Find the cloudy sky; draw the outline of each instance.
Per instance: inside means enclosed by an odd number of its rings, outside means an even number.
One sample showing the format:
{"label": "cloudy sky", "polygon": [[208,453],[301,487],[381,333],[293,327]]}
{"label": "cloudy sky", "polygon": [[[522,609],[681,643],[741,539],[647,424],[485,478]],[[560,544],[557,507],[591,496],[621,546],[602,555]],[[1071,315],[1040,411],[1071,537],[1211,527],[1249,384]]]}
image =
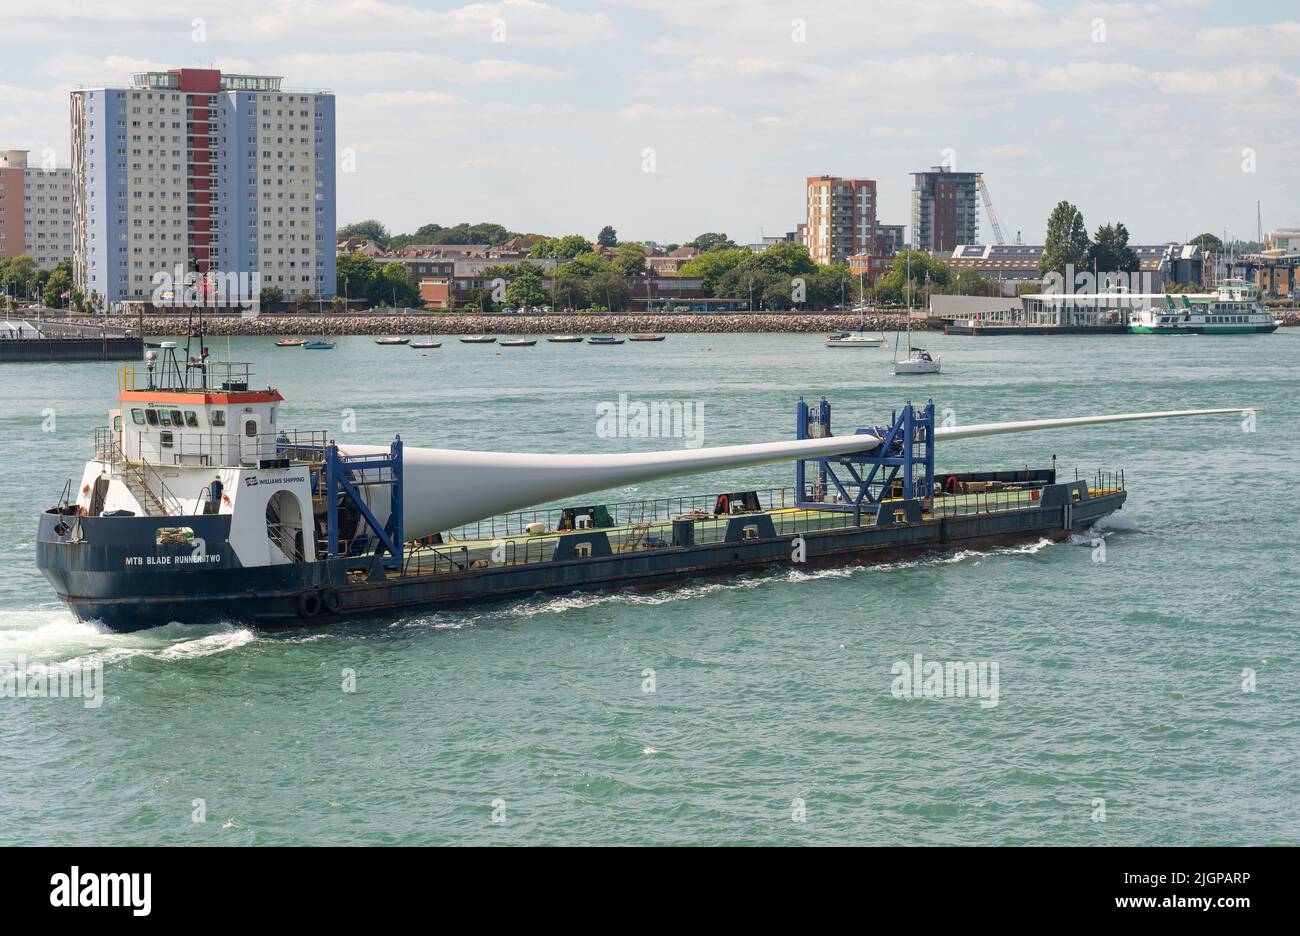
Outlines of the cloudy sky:
{"label": "cloudy sky", "polygon": [[331,90],[338,96],[338,148],[355,152],[355,171],[339,175],[339,223],[374,216],[400,232],[427,222],[496,221],[516,230],[593,235],[608,222],[626,239],[685,240],[704,230],[721,230],[744,242],[790,230],[802,216],[804,177],[824,173],[878,179],[881,223],[909,223],[910,172],[944,161],[984,173],[1008,237],[1041,244],[1048,212],[1062,198],[1078,203],[1090,227],[1122,219],[1141,243],[1189,237],[1207,229],[1253,239],[1259,200],[1265,228],[1300,225],[1300,10],[1293,0],[1153,0],[1133,3],[973,0],[515,0],[466,4],[392,0],[231,0],[163,3],[158,0],[0,0],[0,148],[54,149],[61,164],[68,162],[68,91],[78,86],[126,85],[133,70],[210,64],[229,71],[284,75],[287,87]]}

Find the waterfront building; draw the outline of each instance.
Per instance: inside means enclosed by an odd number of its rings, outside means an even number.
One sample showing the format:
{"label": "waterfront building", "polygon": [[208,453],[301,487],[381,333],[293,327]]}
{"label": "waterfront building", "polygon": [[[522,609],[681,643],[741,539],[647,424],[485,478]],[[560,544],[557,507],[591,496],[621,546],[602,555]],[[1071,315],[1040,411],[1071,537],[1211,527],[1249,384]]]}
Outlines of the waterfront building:
{"label": "waterfront building", "polygon": [[[954,275],[967,270],[1002,284],[1005,292],[1014,293],[1016,285],[1040,281],[1039,264],[1044,251],[1043,245],[999,245],[963,244],[955,247],[949,255],[940,257]],[[1146,275],[1143,282],[1155,290],[1162,290],[1166,283],[1190,284],[1198,287],[1204,284],[1205,254],[1198,246],[1187,244],[1131,245],[1139,263],[1138,273]],[[1081,267],[1077,273],[1089,272]]]}
{"label": "waterfront building", "polygon": [[288,296],[333,297],[335,290],[335,100],[331,92],[284,89],[281,77],[227,74],[215,69],[183,68],[136,74],[130,86],[81,89],[72,92],[72,174],[74,274],[78,288],[111,304],[151,301],[156,273],[256,273],[262,287],[275,287]]}
{"label": "waterfront building", "polygon": [[33,257],[42,269],[51,269],[72,256],[73,206],[70,168],[65,167],[29,165],[28,150],[0,150],[0,258],[27,255]]}
{"label": "waterfront building", "polygon": [[846,262],[849,256],[873,252],[876,248],[877,222],[876,181],[867,179],[848,179],[826,175],[806,178],[806,221],[803,230],[803,242],[814,262],[822,265]]}
{"label": "waterfront building", "polygon": [[907,243],[905,236],[905,225],[883,224],[878,224],[876,237],[875,254],[881,256],[893,256],[906,247]]}
{"label": "waterfront building", "polygon": [[1265,247],[1266,252],[1278,252],[1282,254],[1300,254],[1300,229],[1294,228],[1281,228],[1271,232],[1266,236]]}
{"label": "waterfront building", "polygon": [[927,171],[913,173],[912,214],[913,247],[923,250],[947,253],[959,245],[978,243],[978,217],[979,211],[978,172],[957,172],[942,166],[935,166]]}

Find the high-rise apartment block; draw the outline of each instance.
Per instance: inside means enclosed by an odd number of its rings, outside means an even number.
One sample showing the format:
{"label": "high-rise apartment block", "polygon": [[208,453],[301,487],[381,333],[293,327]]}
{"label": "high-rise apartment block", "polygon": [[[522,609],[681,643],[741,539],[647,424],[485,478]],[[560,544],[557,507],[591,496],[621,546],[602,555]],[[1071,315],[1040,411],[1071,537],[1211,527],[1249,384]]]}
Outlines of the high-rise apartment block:
{"label": "high-rise apartment block", "polygon": [[49,165],[29,166],[28,150],[0,151],[0,257],[32,256],[42,268],[49,269],[72,257],[73,205],[70,169]]}
{"label": "high-rise apartment block", "polygon": [[913,173],[912,208],[913,248],[938,252],[950,252],[959,245],[978,244],[978,238],[978,173],[953,171],[943,166],[934,166],[929,171]]}
{"label": "high-rise apartment block", "polygon": [[804,242],[812,259],[819,264],[842,263],[850,256],[875,251],[877,207],[875,180],[847,179],[829,176],[807,177],[806,184],[807,221],[803,234]]}
{"label": "high-rise apartment block", "polygon": [[261,286],[278,288],[286,297],[305,295],[331,298],[335,291],[335,100],[331,93],[284,90],[279,77],[222,74],[219,70],[182,68],[134,75],[133,85],[72,91],[72,177],[74,270],[77,286],[109,303],[150,300],[155,288],[154,274],[259,274]]}

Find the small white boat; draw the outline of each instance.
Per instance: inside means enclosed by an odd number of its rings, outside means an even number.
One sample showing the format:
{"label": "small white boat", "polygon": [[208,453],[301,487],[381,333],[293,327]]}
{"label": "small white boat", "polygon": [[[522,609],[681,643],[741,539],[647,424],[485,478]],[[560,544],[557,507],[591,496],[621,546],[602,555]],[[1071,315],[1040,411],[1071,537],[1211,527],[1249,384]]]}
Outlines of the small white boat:
{"label": "small white boat", "polygon": [[441,342],[432,340],[427,341],[419,341],[411,343],[410,347],[414,349],[435,349],[441,347]]}
{"label": "small white boat", "polygon": [[533,346],[537,343],[536,339],[516,338],[504,339],[499,342],[500,347],[529,347]]}
{"label": "small white boat", "polygon": [[852,348],[885,347],[887,343],[885,336],[879,333],[872,333],[861,331],[842,331],[826,336],[825,343],[826,347],[841,348]]}
{"label": "small white boat", "polygon": [[488,335],[470,335],[459,338],[460,343],[494,343],[498,339],[494,336]]}
{"label": "small white boat", "polygon": [[910,348],[908,360],[894,360],[894,371],[895,375],[912,374],[934,374],[940,372],[941,364],[941,359],[920,348]]}
{"label": "small white boat", "polygon": [[546,338],[549,343],[581,343],[584,339],[580,336],[572,335],[557,335]]}
{"label": "small white boat", "polygon": [[924,349],[911,346],[911,294],[910,251],[907,255],[907,276],[908,290],[907,358],[899,358],[899,336],[896,332],[894,355],[894,375],[935,374],[940,372],[940,358],[932,355]]}
{"label": "small white boat", "polygon": [[410,342],[410,338],[390,337],[382,337],[374,340],[377,345],[405,345]]}
{"label": "small white boat", "polygon": [[591,345],[622,345],[625,340],[609,336],[592,336],[587,339],[587,343]]}

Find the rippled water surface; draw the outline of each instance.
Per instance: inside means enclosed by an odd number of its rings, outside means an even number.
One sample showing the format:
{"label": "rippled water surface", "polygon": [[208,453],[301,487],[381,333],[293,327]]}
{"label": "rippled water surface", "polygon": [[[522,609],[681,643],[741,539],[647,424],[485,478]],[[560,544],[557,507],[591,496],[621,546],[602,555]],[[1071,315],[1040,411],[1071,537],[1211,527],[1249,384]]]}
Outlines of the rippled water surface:
{"label": "rippled water surface", "polygon": [[[888,373],[889,350],[825,350],[818,335],[672,335],[662,344],[509,348],[461,345],[452,338],[430,353],[345,337],[333,353],[274,348],[271,340],[233,340],[228,349],[285,393],[288,422],[354,440],[523,451],[610,451],[672,447],[673,440],[600,438],[596,404],[629,398],[702,403],[706,445],[790,438],[796,397],[830,396],[837,430],[884,421],[901,402],[930,397],[958,423],[1225,404],[1265,406],[1252,434],[1238,416],[1057,431],[941,445],[940,470],[1050,465],[1054,454],[1062,472],[1126,469],[1130,504],[1094,535],[871,567],[777,572],[650,593],[538,598],[472,612],[409,615],[313,632],[261,635],[240,627],[166,627],[123,636],[71,618],[34,568],[35,516],[79,470],[116,391],[114,364],[0,366],[0,559],[0,665],[69,671],[102,665],[104,695],[98,708],[78,699],[0,698],[0,816],[9,843],[307,844],[312,843],[1236,844],[1296,842],[1300,831],[1300,669],[1297,665],[1296,493],[1300,488],[1300,333],[1286,329],[1272,336],[1208,338],[925,338],[945,358],[942,376],[904,379]],[[971,698],[895,698],[891,668],[915,658],[998,664],[997,706]],[[793,471],[780,466],[629,488],[604,499],[791,485]],[[342,434],[346,410],[355,415],[356,435]]]}

